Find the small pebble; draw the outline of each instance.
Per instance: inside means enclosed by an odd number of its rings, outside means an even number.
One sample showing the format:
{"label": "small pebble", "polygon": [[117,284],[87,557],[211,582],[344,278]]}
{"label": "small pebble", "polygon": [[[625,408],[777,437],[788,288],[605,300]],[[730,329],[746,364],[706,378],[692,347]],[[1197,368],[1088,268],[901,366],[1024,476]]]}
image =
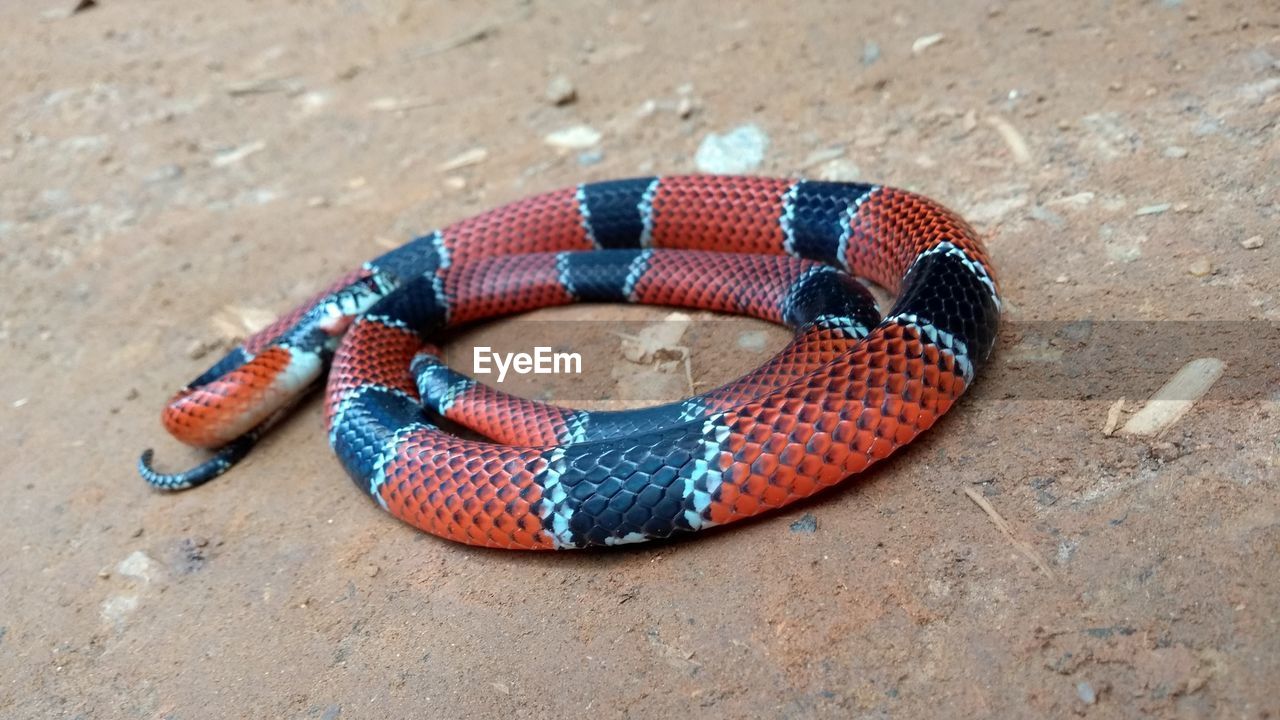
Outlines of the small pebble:
{"label": "small pebble", "polygon": [[812,533],[816,532],[817,526],[817,521],[815,516],[810,513],[805,513],[801,518],[791,523],[790,528],[791,532],[796,533]]}
{"label": "small pebble", "polygon": [[148,583],[156,577],[159,571],[159,564],[143,551],[139,550],[132,553],[119,563],[116,569],[121,575]]}
{"label": "small pebble", "polygon": [[1055,279],[1055,282],[1059,284],[1065,284],[1069,281],[1069,277],[1063,273],[1062,275],[1058,275]]}
{"label": "small pebble", "polygon": [[769,143],[769,137],[761,128],[754,124],[744,124],[722,135],[711,132],[704,138],[695,155],[695,164],[700,172],[719,174],[742,174],[755,170],[763,161],[765,151]]}
{"label": "small pebble", "polygon": [[1166,212],[1173,207],[1171,203],[1161,203],[1159,204],[1151,205],[1142,207],[1135,211],[1135,216],[1157,215]]}
{"label": "small pebble", "polygon": [[879,60],[881,56],[881,50],[879,45],[873,41],[865,41],[862,53],[861,61],[864,66],[870,66]]}
{"label": "small pebble", "polygon": [[1255,235],[1241,241],[1240,244],[1242,248],[1249,250],[1253,250],[1262,248],[1264,244],[1263,238],[1259,235]]}
{"label": "small pebble", "polygon": [[571,104],[578,99],[577,91],[572,81],[566,76],[559,73],[550,80],[544,94],[546,101],[555,106],[561,106]]}
{"label": "small pebble", "polygon": [[586,125],[575,125],[549,134],[544,138],[544,142],[553,147],[572,150],[584,150],[598,144],[602,137],[600,132]]}
{"label": "small pebble", "polygon": [[1181,159],[1188,156],[1189,152],[1186,148],[1179,146],[1168,146],[1163,152],[1164,157],[1172,159]]}
{"label": "small pebble", "polygon": [[912,53],[917,55],[932,46],[942,41],[946,36],[942,33],[937,33],[917,38],[912,45]]}
{"label": "small pebble", "polygon": [[590,150],[579,153],[577,157],[577,163],[581,166],[590,166],[598,164],[603,160],[603,153],[597,149],[595,150]]}
{"label": "small pebble", "polygon": [[1095,703],[1097,698],[1096,693],[1089,682],[1083,681],[1076,684],[1076,692],[1081,701],[1087,705],[1091,705]]}
{"label": "small pebble", "polygon": [[1207,258],[1199,258],[1191,263],[1187,268],[1187,272],[1193,276],[1198,277],[1204,277],[1212,274],[1214,271],[1212,264]]}

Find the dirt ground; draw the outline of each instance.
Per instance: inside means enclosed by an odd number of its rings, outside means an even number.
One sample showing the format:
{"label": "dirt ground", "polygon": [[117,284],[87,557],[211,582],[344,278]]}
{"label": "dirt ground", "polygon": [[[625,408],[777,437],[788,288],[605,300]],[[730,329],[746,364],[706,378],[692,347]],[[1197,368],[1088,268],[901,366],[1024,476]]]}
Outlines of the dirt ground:
{"label": "dirt ground", "polygon": [[[1116,717],[1265,718],[1280,715],[1280,392],[1269,338],[1280,320],[1280,11],[1273,2],[975,0],[893,3],[494,2],[105,0],[74,13],[75,1],[0,4],[0,263],[6,298],[0,313],[0,549],[0,718],[573,718]],[[963,212],[987,236],[1007,301],[1006,326],[992,366],[939,426],[880,468],[787,512],[685,541],[617,552],[545,555],[482,551],[427,537],[385,515],[353,487],[326,446],[319,399],[311,400],[230,475],[186,494],[154,493],[134,473],[139,450],[156,446],[160,465],[174,470],[201,457],[163,435],[156,418],[163,401],[243,332],[346,270],[417,233],[513,199],[586,180],[692,170],[700,142],[750,122],[769,136],[759,174],[859,177],[919,190]],[[630,364],[619,352],[618,322],[638,327],[667,316],[664,309],[580,307],[490,324],[459,340],[522,347],[551,342],[591,350],[581,378],[510,380],[516,393],[581,403],[625,399],[643,377],[675,376],[647,401],[674,399],[688,389],[684,369]],[[1140,383],[1134,358],[1031,339],[1027,328],[1086,321],[1177,335],[1232,320],[1232,347],[1194,346]],[[1222,382],[1158,439],[1102,434],[1109,407],[1126,395],[1122,421],[1186,360],[1244,349]],[[687,337],[692,381],[703,386],[736,377],[785,342],[785,330],[700,316]],[[589,148],[557,149],[545,136],[581,124],[601,135]],[[1076,371],[1064,386],[1019,380],[1037,362]],[[546,97],[552,76],[566,75],[578,97],[561,105]],[[1009,524],[1007,536],[965,491],[985,499]]]}

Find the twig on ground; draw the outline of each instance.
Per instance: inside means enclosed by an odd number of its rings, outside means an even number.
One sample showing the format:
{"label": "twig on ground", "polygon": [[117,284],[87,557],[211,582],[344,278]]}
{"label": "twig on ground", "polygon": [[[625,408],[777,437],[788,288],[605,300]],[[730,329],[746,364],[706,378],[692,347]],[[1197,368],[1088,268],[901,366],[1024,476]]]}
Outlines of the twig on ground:
{"label": "twig on ground", "polygon": [[997,510],[979,493],[971,487],[964,487],[963,492],[986,513],[996,527],[1019,552],[1029,559],[1049,578],[1056,581],[1057,577],[1049,565],[1030,544],[1020,540],[1015,537],[1009,524]]}
{"label": "twig on ground", "polygon": [[1032,155],[1024,136],[1011,124],[1000,116],[992,116],[987,119],[988,124],[994,128],[1009,148],[1014,160],[1021,164],[1029,164],[1032,160]]}
{"label": "twig on ground", "polygon": [[1218,358],[1200,358],[1187,363],[1149,399],[1142,409],[1133,415],[1120,430],[1121,434],[1154,437],[1161,434],[1180,419],[1209,389],[1223,374],[1225,363]]}

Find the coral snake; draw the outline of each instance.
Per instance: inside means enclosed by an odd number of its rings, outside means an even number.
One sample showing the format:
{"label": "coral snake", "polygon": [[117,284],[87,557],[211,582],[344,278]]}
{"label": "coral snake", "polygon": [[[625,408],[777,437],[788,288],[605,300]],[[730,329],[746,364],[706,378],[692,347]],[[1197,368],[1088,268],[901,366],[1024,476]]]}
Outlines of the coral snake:
{"label": "coral snake", "polygon": [[[244,342],[176,395],[163,412],[164,427],[181,442],[217,451],[208,461],[186,472],[163,474],[152,469],[150,450],[139,461],[140,474],[155,487],[178,490],[205,482],[230,468],[328,369],[325,409],[331,445],[354,482],[392,515],[429,533],[472,545],[530,549],[580,548],[665,538],[746,518],[814,494],[887,457],[932,425],[969,386],[994,345],[1001,304],[987,254],[972,229],[950,210],[911,192],[876,185],[751,177],[671,176],[588,183],[531,197],[444,227],[370,261]],[[580,301],[658,304],[749,315],[793,327],[794,339],[761,367],[733,383],[677,403],[620,412],[582,412],[507,395],[447,368],[431,342],[441,331],[488,318]],[[856,275],[898,294],[884,319]],[[438,427],[440,416],[474,430],[488,440],[465,439]]]}

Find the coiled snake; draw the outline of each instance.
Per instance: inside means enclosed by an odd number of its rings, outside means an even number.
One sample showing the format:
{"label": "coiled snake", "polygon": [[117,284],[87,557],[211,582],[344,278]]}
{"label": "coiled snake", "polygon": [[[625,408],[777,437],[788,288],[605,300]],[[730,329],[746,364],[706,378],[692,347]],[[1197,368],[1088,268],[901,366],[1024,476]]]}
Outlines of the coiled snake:
{"label": "coiled snake", "polygon": [[[638,542],[730,523],[806,497],[882,460],[933,424],[969,386],[993,347],[1001,305],[987,255],[972,229],[956,215],[919,194],[873,185],[748,177],[680,176],[590,183],[528,198],[443,228],[367,263],[256,334],[179,392],[162,414],[168,432],[187,444],[219,450],[209,461],[185,473],[163,474],[152,470],[150,450],[138,461],[142,477],[159,488],[178,489],[201,484],[231,467],[294,402],[327,372],[326,408],[330,443],[356,484],[392,515],[428,532],[468,544],[507,548],[560,549]],[[746,314],[791,326],[797,334],[779,354],[738,381],[679,403],[624,412],[579,412],[506,395],[448,369],[430,342],[438,331],[487,318],[579,301],[659,304]],[[883,320],[855,274],[897,293],[897,301]],[[466,440],[437,427],[438,415],[472,428],[492,441]]]}

